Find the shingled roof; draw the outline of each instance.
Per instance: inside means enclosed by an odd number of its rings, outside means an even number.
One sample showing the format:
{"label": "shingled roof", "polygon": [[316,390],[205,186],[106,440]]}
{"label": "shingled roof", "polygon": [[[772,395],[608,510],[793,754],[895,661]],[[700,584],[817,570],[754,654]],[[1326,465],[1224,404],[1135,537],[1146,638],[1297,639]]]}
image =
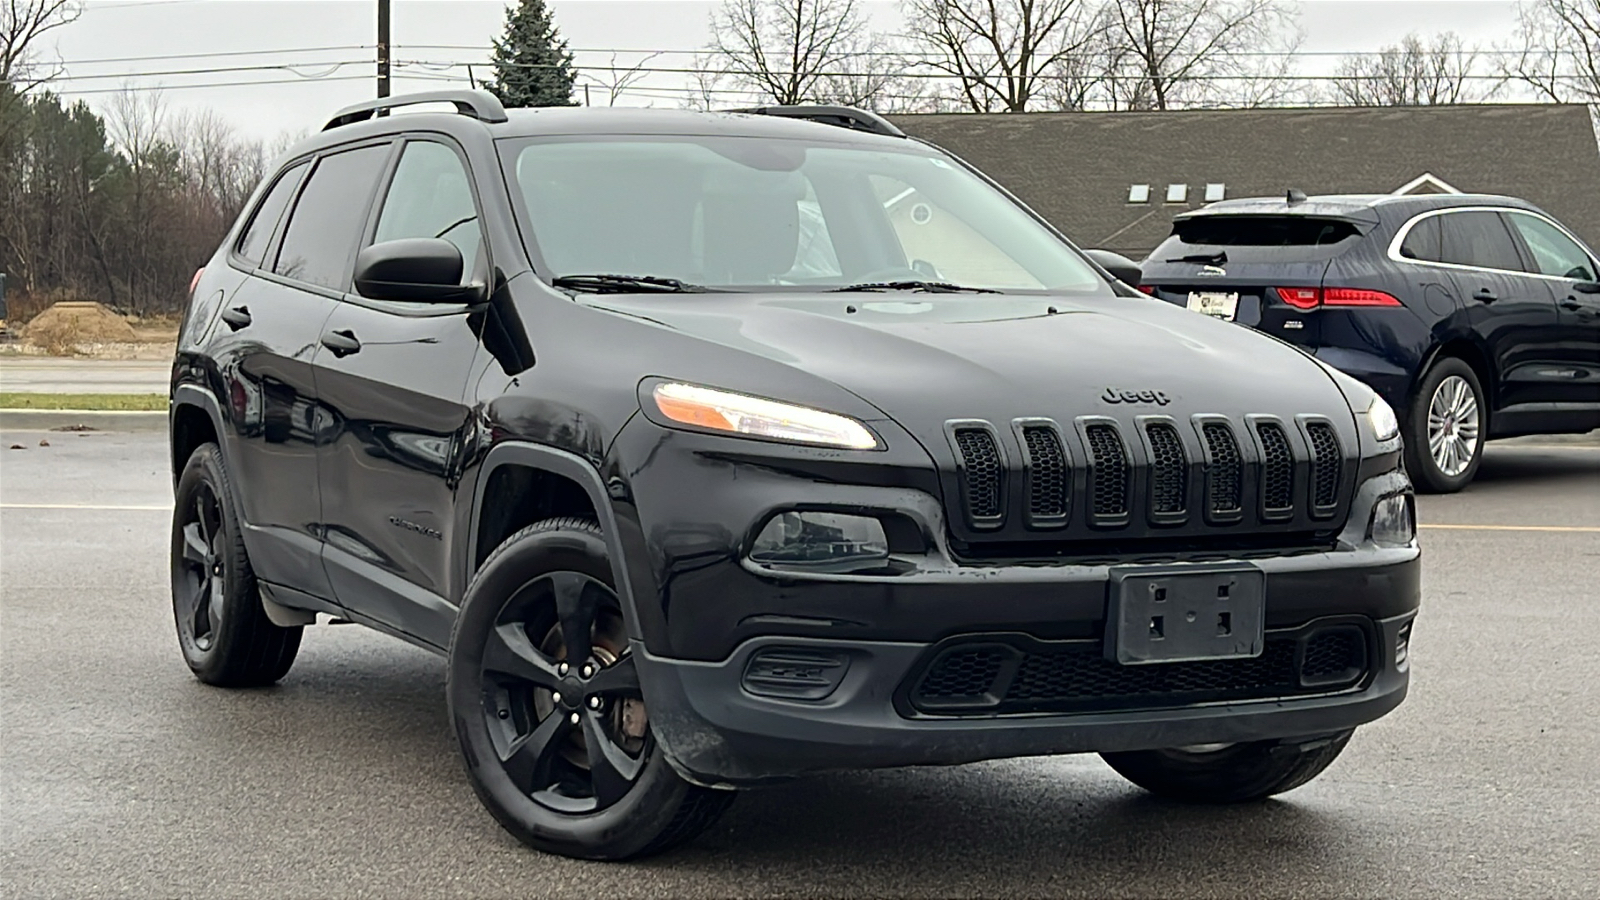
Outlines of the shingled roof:
{"label": "shingled roof", "polygon": [[[1083,246],[1108,248],[1140,260],[1168,234],[1173,214],[1202,206],[1206,184],[1224,184],[1227,198],[1281,195],[1291,187],[1313,194],[1389,193],[1415,182],[1414,190],[1454,190],[1523,197],[1550,212],[1596,247],[1600,247],[1600,110],[1580,105],[1487,105],[1403,108],[1324,108],[1105,113],[953,114],[897,116],[893,121],[908,133],[932,141],[980,167]],[[1164,203],[1169,183],[1188,185],[1186,203]],[[1130,185],[1150,185],[1148,202],[1129,203]]]}

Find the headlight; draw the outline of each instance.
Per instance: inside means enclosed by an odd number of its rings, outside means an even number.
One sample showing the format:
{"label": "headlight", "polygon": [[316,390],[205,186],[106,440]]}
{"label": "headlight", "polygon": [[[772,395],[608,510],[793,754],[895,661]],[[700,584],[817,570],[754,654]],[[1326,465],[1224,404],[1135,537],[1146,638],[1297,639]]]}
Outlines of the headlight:
{"label": "headlight", "polygon": [[1374,396],[1372,403],[1366,411],[1366,417],[1375,434],[1377,441],[1386,442],[1398,436],[1399,432],[1399,423],[1393,410],[1387,402],[1378,396]]}
{"label": "headlight", "polygon": [[877,439],[863,424],[846,416],[736,393],[682,383],[670,382],[654,386],[652,397],[660,413],[669,420],[691,426],[733,434],[852,449],[876,449],[879,445]]}
{"label": "headlight", "polygon": [[793,565],[815,565],[888,559],[888,541],[882,524],[878,519],[866,516],[819,512],[784,512],[772,518],[754,541],[749,555],[752,560],[768,564]]}
{"label": "headlight", "polygon": [[1375,504],[1369,527],[1369,535],[1374,542],[1384,546],[1408,546],[1414,539],[1416,534],[1412,494],[1392,494],[1382,498]]}

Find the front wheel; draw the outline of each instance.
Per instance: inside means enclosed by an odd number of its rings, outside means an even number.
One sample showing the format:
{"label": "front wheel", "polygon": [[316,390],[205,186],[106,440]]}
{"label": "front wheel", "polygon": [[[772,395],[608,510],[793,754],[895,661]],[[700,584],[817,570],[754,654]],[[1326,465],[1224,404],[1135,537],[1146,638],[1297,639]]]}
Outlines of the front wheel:
{"label": "front wheel", "polygon": [[1449,493],[1461,490],[1474,478],[1482,458],[1486,412],[1482,387],[1473,369],[1459,358],[1444,358],[1430,368],[1421,381],[1407,418],[1405,440],[1405,453],[1408,472],[1419,489],[1433,493]]}
{"label": "front wheel", "polygon": [[1302,786],[1324,771],[1345,747],[1354,731],[1347,731],[1321,740],[1291,742],[1267,741],[1100,754],[1113,769],[1133,783],[1159,796],[1190,802],[1221,804],[1255,801]]}
{"label": "front wheel", "polygon": [[579,858],[617,860],[658,852],[690,838],[712,822],[732,800],[732,793],[690,786],[673,771],[652,735],[605,544],[598,527],[586,520],[563,518],[534,524],[507,539],[486,561],[471,583],[457,618],[448,659],[448,708],[473,788],[487,809],[508,832],[535,849]]}

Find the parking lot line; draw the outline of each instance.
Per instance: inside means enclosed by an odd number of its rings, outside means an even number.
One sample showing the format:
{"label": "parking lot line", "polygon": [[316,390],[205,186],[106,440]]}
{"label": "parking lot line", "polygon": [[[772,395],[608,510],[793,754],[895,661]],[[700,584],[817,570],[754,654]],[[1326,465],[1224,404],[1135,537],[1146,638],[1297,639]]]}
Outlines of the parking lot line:
{"label": "parking lot line", "polygon": [[1600,533],[1600,526],[1489,525],[1485,524],[1419,524],[1420,529],[1535,532],[1559,532]]}

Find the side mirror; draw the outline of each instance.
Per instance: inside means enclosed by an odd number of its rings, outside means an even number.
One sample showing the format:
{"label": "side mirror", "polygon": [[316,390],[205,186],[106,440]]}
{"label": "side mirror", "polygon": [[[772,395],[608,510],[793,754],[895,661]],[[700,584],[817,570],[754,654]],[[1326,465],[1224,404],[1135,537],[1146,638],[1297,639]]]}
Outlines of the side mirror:
{"label": "side mirror", "polygon": [[1587,281],[1580,281],[1573,285],[1574,290],[1580,293],[1591,294],[1600,294],[1600,283]]}
{"label": "side mirror", "polygon": [[1139,265],[1119,254],[1101,249],[1084,250],[1085,255],[1119,280],[1132,287],[1137,287],[1142,280],[1142,271]]}
{"label": "side mirror", "polygon": [[482,284],[460,284],[465,262],[458,248],[449,241],[438,238],[411,238],[384,242],[365,247],[357,256],[354,281],[357,292],[368,299],[433,303],[477,303],[484,299],[485,290]]}

